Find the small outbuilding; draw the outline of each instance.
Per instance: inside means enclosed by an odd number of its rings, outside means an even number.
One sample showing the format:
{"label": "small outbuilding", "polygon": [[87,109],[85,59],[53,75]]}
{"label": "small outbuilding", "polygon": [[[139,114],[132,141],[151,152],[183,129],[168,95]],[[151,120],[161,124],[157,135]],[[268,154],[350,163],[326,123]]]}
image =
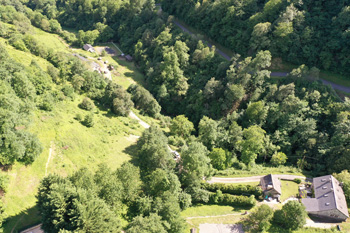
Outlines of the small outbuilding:
{"label": "small outbuilding", "polygon": [[281,183],[277,176],[275,175],[270,174],[262,177],[261,177],[260,181],[260,185],[263,192],[265,196],[276,197],[274,198],[279,198],[282,193],[281,187]]}
{"label": "small outbuilding", "polygon": [[95,50],[91,44],[86,44],[82,47],[87,51],[92,52],[95,52]]}
{"label": "small outbuilding", "polygon": [[313,178],[312,188],[314,192],[314,198],[306,198],[302,199],[302,202],[306,208],[306,211],[312,216],[317,217],[326,221],[337,222],[345,221],[349,216],[347,204],[344,193],[342,188],[342,184],[335,178],[331,175],[327,175],[325,176]]}
{"label": "small outbuilding", "polygon": [[126,55],[125,58],[127,61],[131,62],[133,59],[131,55]]}

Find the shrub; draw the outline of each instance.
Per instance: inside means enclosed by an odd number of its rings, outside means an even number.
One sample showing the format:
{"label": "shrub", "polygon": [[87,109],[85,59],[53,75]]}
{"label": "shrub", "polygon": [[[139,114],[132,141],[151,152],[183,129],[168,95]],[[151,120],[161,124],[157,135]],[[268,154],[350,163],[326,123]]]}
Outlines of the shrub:
{"label": "shrub", "polygon": [[209,196],[209,202],[207,203],[214,204],[228,205],[235,206],[247,207],[251,207],[255,206],[256,202],[254,195],[249,196],[239,196],[227,194],[223,194],[219,189],[216,193],[210,193]]}
{"label": "shrub", "polygon": [[141,86],[137,85],[132,85],[128,88],[128,92],[132,94],[132,100],[134,103],[136,108],[141,110],[141,114],[146,114],[152,117],[154,117],[158,116],[161,110],[161,107],[151,93],[147,90]]}
{"label": "shrub", "polygon": [[41,100],[40,107],[41,109],[47,111],[52,111],[54,106],[55,101],[53,96],[51,96],[53,95],[48,93],[48,94],[43,95]]}
{"label": "shrub", "polygon": [[275,166],[277,166],[285,164],[287,160],[287,156],[282,152],[278,152],[274,153],[272,157],[270,162]]}
{"label": "shrub", "polygon": [[2,173],[0,173],[0,190],[3,190],[5,193],[7,190],[7,189],[9,182],[9,178],[6,174]]}
{"label": "shrub", "polygon": [[301,183],[301,179],[297,178],[296,177],[293,181],[298,184],[300,184]]}
{"label": "shrub", "polygon": [[95,106],[93,102],[90,98],[86,97],[87,98],[84,98],[82,102],[79,105],[79,107],[85,110],[92,111],[90,110],[94,109]]}
{"label": "shrub", "polygon": [[62,91],[65,96],[70,98],[73,99],[74,99],[74,89],[73,87],[69,85],[65,85],[64,87],[63,85]]}
{"label": "shrub", "polygon": [[81,119],[83,119],[81,114],[79,112],[77,115],[76,113],[75,119],[80,122],[83,120]]}
{"label": "shrub", "polygon": [[88,127],[92,127],[94,124],[94,115],[92,114],[87,114],[85,117],[83,122],[81,123],[84,125]]}
{"label": "shrub", "polygon": [[204,189],[205,189],[211,192],[217,192],[215,191],[220,190],[224,193],[226,193],[236,195],[253,195],[257,197],[259,197],[262,195],[262,191],[260,187],[251,185],[233,185],[217,183],[211,184],[207,183],[203,183],[202,185]]}

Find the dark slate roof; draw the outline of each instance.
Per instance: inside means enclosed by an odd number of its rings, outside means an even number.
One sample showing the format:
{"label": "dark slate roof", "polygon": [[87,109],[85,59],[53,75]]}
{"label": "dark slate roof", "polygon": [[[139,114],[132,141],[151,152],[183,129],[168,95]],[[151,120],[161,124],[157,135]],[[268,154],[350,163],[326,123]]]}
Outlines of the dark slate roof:
{"label": "dark slate roof", "polygon": [[319,209],[318,200],[315,198],[305,198],[301,200],[303,201],[302,202],[306,208],[307,211],[310,212],[315,212],[319,211]]}
{"label": "dark slate roof", "polygon": [[282,193],[281,187],[281,183],[277,176],[275,175],[270,174],[265,176],[260,179],[261,187],[263,191],[267,191],[271,189],[267,187],[269,186],[267,185],[272,185],[272,189],[273,189],[278,193],[281,195]]}
{"label": "dark slate roof", "polygon": [[[345,216],[349,217],[349,215],[346,201],[345,196],[341,187],[338,180],[331,175],[325,175],[327,176],[318,177],[313,179],[313,183],[315,198],[311,198],[316,200],[318,204],[318,211],[337,209],[345,215]],[[310,206],[310,202],[317,203],[313,201],[308,201],[308,199],[303,199],[303,204],[305,201],[306,210],[311,211],[317,207]]]}

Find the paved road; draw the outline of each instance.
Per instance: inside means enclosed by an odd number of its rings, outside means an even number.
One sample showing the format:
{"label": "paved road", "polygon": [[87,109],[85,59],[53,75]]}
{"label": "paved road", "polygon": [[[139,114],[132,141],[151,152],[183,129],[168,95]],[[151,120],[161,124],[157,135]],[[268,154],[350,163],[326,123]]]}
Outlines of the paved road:
{"label": "paved road", "polygon": [[[255,182],[259,182],[261,177],[264,177],[262,176],[252,176],[250,177],[245,177],[229,178],[213,177],[210,181],[209,179],[208,183],[238,183]],[[293,180],[296,178],[303,179],[307,178],[303,176],[287,175],[285,175],[279,174],[281,175],[276,175],[278,178],[286,180]]]}
{"label": "paved road", "polygon": [[[321,79],[322,83],[325,85],[331,85],[334,89],[342,91],[348,93],[350,93],[350,87],[345,86],[337,84],[334,83],[326,80]],[[174,20],[174,24],[178,26],[180,28],[185,32],[191,35],[193,35],[194,34],[176,20]],[[288,72],[271,72],[271,74],[270,75],[274,77],[286,77],[288,74]],[[229,61],[231,60],[231,57],[229,56],[219,49],[216,49],[216,52]],[[212,45],[211,44],[207,42],[208,45],[211,49]]]}
{"label": "paved road", "polygon": [[344,86],[337,84],[331,82],[323,79],[321,79],[322,83],[325,85],[331,85],[334,89],[342,91],[348,93],[350,93],[350,87],[346,86]]}

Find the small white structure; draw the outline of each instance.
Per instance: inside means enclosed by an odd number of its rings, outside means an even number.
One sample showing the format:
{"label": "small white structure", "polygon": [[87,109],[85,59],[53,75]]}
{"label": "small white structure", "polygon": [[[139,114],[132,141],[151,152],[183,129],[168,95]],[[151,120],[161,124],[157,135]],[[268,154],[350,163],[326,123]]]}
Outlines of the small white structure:
{"label": "small white structure", "polygon": [[86,44],[82,47],[87,51],[92,52],[92,53],[96,51],[95,50],[91,44]]}

